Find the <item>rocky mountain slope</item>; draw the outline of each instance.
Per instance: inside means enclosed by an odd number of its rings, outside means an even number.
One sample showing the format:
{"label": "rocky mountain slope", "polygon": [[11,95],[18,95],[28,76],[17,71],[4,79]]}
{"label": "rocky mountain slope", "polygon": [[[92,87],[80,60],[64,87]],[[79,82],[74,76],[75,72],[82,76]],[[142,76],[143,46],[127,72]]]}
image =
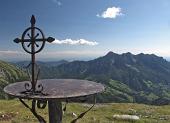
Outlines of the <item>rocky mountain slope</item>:
{"label": "rocky mountain slope", "polygon": [[[76,61],[62,64],[58,66],[46,69],[42,69],[41,72],[43,76],[40,77],[45,78],[64,78],[85,79],[92,80],[103,84],[107,87],[105,93],[98,97],[101,102],[134,102],[154,104],[166,104],[170,102],[170,63],[164,59],[153,54],[142,54],[134,55],[130,53],[118,54],[110,52],[102,57],[93,60],[87,61]],[[48,73],[50,74],[43,74]]]}

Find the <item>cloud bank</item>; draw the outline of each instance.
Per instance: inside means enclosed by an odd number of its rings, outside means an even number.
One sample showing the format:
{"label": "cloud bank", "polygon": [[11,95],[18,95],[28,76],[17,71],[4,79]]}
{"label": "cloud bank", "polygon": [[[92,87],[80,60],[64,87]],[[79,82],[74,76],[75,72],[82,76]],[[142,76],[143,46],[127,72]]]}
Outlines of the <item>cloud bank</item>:
{"label": "cloud bank", "polygon": [[4,56],[8,55],[6,56],[12,56],[20,54],[21,55],[26,53],[24,53],[19,51],[7,50],[4,50],[0,51],[0,56],[4,55]]}
{"label": "cloud bank", "polygon": [[119,16],[123,15],[122,10],[120,7],[116,7],[112,6],[114,7],[108,8],[103,12],[101,13],[103,14],[97,14],[97,17],[105,18],[109,18],[114,19],[118,16]]}
{"label": "cloud bank", "polygon": [[68,39],[62,40],[54,39],[56,40],[52,43],[57,44],[63,44],[76,45],[88,45],[93,46],[98,45],[98,42],[85,40],[86,39],[80,39],[76,40]]}

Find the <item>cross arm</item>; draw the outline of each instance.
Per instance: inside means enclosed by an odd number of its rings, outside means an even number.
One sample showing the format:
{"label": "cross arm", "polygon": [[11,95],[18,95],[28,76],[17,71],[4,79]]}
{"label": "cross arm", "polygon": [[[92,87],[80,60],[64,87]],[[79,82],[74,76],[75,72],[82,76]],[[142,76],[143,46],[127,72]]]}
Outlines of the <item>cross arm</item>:
{"label": "cross arm", "polygon": [[[50,43],[54,41],[55,39],[52,37],[47,37],[49,38],[41,39],[34,39],[35,42],[39,42],[46,41]],[[31,39],[26,39],[22,40],[22,39],[17,38],[15,39],[14,40],[15,43],[26,42],[31,42]]]}

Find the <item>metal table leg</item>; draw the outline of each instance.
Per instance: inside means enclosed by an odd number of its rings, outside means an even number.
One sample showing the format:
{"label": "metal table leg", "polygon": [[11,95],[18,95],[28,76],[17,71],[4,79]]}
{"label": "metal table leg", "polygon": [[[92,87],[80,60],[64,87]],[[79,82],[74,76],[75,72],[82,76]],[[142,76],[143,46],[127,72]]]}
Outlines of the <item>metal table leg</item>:
{"label": "metal table leg", "polygon": [[49,116],[49,123],[62,123],[62,114],[63,116],[62,107],[62,103],[60,101],[56,100],[48,100],[48,104]]}

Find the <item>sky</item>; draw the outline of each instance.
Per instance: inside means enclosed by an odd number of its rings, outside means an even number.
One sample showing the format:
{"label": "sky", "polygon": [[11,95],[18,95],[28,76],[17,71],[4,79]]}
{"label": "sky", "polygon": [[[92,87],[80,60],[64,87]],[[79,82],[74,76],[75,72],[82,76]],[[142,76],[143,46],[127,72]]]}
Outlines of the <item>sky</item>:
{"label": "sky", "polygon": [[0,0],[0,7],[0,59],[9,61],[26,60],[30,60],[30,55],[25,53],[21,45],[13,42],[14,38],[20,38],[24,30],[30,26],[30,18],[33,13],[36,18],[36,27],[42,29],[46,37],[52,36],[56,40],[52,43],[47,42],[42,52],[35,55],[38,60],[44,60],[48,61],[65,59],[68,60],[86,60],[95,58],[104,55],[110,51],[121,54],[121,53],[130,52],[134,54],[142,53],[153,54],[166,58],[170,57],[170,0]]}

